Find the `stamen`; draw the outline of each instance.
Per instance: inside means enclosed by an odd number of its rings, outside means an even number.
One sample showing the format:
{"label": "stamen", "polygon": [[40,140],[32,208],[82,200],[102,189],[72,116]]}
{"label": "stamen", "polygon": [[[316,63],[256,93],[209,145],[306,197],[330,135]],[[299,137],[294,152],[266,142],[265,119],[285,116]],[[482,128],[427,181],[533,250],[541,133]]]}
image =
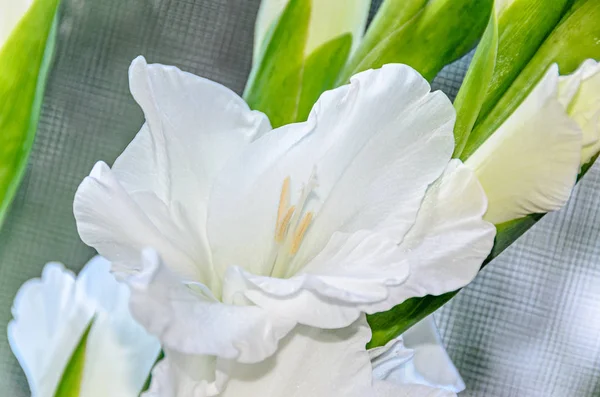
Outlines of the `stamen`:
{"label": "stamen", "polygon": [[276,227],[276,231],[278,231],[281,224],[283,218],[287,215],[290,202],[290,178],[289,176],[283,181],[282,190],[281,188],[280,198],[277,216]]}
{"label": "stamen", "polygon": [[283,183],[281,191],[274,236],[276,244],[273,248],[272,258],[273,264],[271,270],[271,276],[276,277],[285,277],[291,269],[289,267],[293,257],[299,250],[305,235],[313,219],[314,215],[314,211],[306,211],[306,205],[309,200],[314,188],[317,186],[316,175],[316,170],[314,169],[308,181],[303,187],[297,202],[295,206],[290,206],[291,197],[290,194],[291,177],[286,177]]}
{"label": "stamen", "polygon": [[283,218],[279,223],[276,231],[275,240],[276,242],[281,243],[283,242],[287,233],[290,220],[295,210],[295,206],[291,206]]}
{"label": "stamen", "polygon": [[293,255],[297,253],[302,242],[304,236],[312,220],[313,216],[313,212],[308,212],[303,218],[298,227],[296,228],[292,242],[291,248],[290,249],[290,253]]}

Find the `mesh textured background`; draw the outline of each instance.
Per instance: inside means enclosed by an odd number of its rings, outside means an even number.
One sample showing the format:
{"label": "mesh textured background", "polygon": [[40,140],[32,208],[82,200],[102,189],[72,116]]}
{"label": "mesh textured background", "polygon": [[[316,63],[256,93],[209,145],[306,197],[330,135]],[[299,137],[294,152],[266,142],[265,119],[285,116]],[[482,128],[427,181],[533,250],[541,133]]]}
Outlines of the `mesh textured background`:
{"label": "mesh textured background", "polygon": [[[4,327],[11,318],[10,306],[19,286],[29,278],[38,277],[45,262],[57,259],[77,271],[94,253],[78,239],[71,207],[75,189],[98,159],[111,163],[133,137],[142,123],[142,114],[128,92],[127,67],[134,57],[142,53],[151,62],[168,63],[219,82],[238,92],[242,91],[251,62],[253,26],[259,0],[64,0],[54,68],[50,77],[41,120],[28,171],[0,237],[0,324]],[[436,315],[446,344],[467,385],[465,396],[514,396],[533,397],[600,396],[600,245],[600,230],[597,225],[600,184],[600,170],[596,167],[589,172],[564,210],[546,217],[529,233],[483,271],[474,282]],[[29,395],[25,378],[9,348],[3,331],[0,335],[0,395],[18,397]],[[466,70],[467,60],[462,60],[444,70],[435,80],[434,86],[454,97]]]}

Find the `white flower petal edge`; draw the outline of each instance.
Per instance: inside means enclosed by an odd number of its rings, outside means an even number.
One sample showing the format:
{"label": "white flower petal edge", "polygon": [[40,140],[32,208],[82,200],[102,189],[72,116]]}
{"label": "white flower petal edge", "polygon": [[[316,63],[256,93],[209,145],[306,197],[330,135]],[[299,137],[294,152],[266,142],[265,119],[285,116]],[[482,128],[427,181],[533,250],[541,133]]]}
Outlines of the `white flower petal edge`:
{"label": "white flower petal edge", "polygon": [[533,213],[544,213],[560,209],[569,198],[579,170],[582,147],[582,133],[580,127],[567,113],[559,98],[558,83],[558,68],[555,63],[529,95],[508,119],[477,150],[465,163],[469,167],[475,171],[489,199],[489,205],[485,219],[495,224],[506,222]]}
{"label": "white flower petal edge", "polygon": [[437,295],[460,288],[470,282],[476,275],[482,262],[491,250],[495,233],[494,226],[480,219],[486,210],[486,198],[474,174],[457,160],[452,160],[441,178],[428,189],[414,225],[398,247],[394,241],[372,232],[360,231],[351,235],[334,235],[324,250],[297,275],[285,280],[253,275],[240,269],[236,269],[246,281],[246,297],[263,308],[280,314],[293,313],[300,323],[325,328],[343,327],[357,319],[361,312],[373,313],[387,310],[409,298],[428,294]]}
{"label": "white flower petal edge", "polygon": [[465,389],[465,385],[458,372],[447,354],[440,337],[432,315],[426,318],[412,327],[401,336],[391,341],[385,346],[369,350],[373,366],[373,375],[375,379],[386,380],[399,384],[419,384],[447,390],[451,392],[458,393]]}
{"label": "white flower petal edge", "polygon": [[[441,396],[447,394],[433,394],[434,389],[424,386],[377,381],[373,388],[371,362],[365,346],[372,335],[363,316],[349,327],[336,330],[325,330],[304,326],[298,326],[283,339],[276,354],[261,363],[255,364],[245,364],[219,359],[215,362],[206,357],[190,357],[172,356],[167,353],[166,358],[154,368],[151,388],[144,397],[201,397],[218,395],[222,397],[255,396],[290,397],[326,397],[333,396],[356,397]],[[207,382],[202,375],[206,367],[218,368],[220,380]],[[221,383],[224,378],[228,379],[225,387],[218,392],[214,385]]]}
{"label": "white flower petal edge", "polygon": [[98,256],[89,261],[77,277],[57,262],[45,265],[41,279],[33,279],[25,283],[18,292],[12,311],[14,319],[9,323],[8,330],[9,343],[26,374],[32,395],[43,397],[53,395],[72,354],[93,318],[93,323],[88,336],[80,395],[88,397],[113,395],[125,397],[138,395],[157,357],[160,347],[158,341],[152,337],[130,316],[128,308],[129,292],[127,287],[118,283],[110,273],[110,263]]}
{"label": "white flower petal edge", "polygon": [[600,150],[600,63],[592,59],[588,59],[582,63],[578,69],[570,75],[559,77],[559,97],[563,105],[572,119],[576,121],[581,128],[583,133],[583,147],[580,161],[582,165],[588,163],[592,157],[596,155]]}

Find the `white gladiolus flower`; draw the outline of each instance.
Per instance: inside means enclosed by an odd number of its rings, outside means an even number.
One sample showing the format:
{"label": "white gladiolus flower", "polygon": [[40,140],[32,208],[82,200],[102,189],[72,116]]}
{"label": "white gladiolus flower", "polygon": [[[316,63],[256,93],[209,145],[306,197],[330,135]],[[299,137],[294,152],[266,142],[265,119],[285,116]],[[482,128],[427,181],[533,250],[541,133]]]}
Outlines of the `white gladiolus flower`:
{"label": "white gladiolus flower", "polygon": [[41,279],[30,280],[21,287],[14,302],[12,313],[14,318],[8,326],[8,337],[10,345],[25,373],[33,396],[40,397],[54,397],[72,355],[91,323],[85,346],[85,355],[78,393],[69,395],[87,397],[104,397],[108,396],[131,397],[138,396],[160,351],[159,342],[145,331],[132,317],[128,309],[129,293],[127,286],[119,284],[110,273],[110,264],[102,257],[94,257],[84,268],[77,277],[58,263],[50,263],[45,266]]}
{"label": "white gladiolus flower", "polygon": [[[454,109],[441,92],[431,93],[429,85],[415,70],[403,65],[389,65],[355,75],[349,85],[324,93],[314,107],[307,122],[293,124],[272,130],[264,114],[250,110],[238,95],[216,83],[161,65],[149,65],[139,57],[130,68],[131,91],[145,113],[146,123],[112,168],[99,162],[77,190],[74,207],[79,232],[83,240],[113,262],[113,268],[132,288],[131,309],[137,320],[160,339],[168,357],[178,357],[182,367],[195,368],[192,389],[199,395],[213,395],[237,375],[230,366],[261,362],[276,352],[279,341],[308,327],[332,329],[349,327],[365,314],[387,310],[409,298],[429,294],[436,295],[462,287],[473,279],[492,246],[495,228],[481,219],[486,209],[486,198],[474,174],[457,160],[452,161]],[[184,383],[190,370],[183,369],[172,377]],[[191,359],[195,357],[204,361],[201,366]]]}
{"label": "white gladiolus flower", "polygon": [[502,223],[534,213],[544,213],[560,209],[569,198],[581,166],[589,161],[600,149],[599,109],[600,103],[600,78],[598,62],[589,59],[572,75],[560,77],[557,64],[552,65],[544,76],[519,107],[511,115],[466,161],[465,165],[474,170],[488,197],[489,203],[485,219],[495,224]]}

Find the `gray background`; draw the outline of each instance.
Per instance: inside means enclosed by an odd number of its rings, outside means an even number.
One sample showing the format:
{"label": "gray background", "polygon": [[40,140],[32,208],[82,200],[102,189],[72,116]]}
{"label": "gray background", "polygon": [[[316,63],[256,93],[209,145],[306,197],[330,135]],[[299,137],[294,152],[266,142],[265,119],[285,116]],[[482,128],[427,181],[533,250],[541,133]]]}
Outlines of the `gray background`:
{"label": "gray background", "polygon": [[[74,191],[96,160],[113,161],[135,134],[142,122],[142,114],[127,91],[127,67],[134,57],[142,53],[151,62],[169,63],[219,82],[238,92],[242,91],[251,63],[253,26],[259,0],[63,0],[57,52],[48,86],[40,125],[27,174],[0,236],[0,322],[4,328],[10,319],[10,306],[17,289],[27,279],[39,276],[44,263],[50,260],[62,261],[73,269],[79,269],[94,252],[78,240],[71,208]],[[566,209],[542,220],[535,228],[483,271],[478,278],[437,315],[446,344],[467,385],[465,396],[600,396],[600,256],[598,218],[600,169],[594,166],[580,185]],[[29,395],[24,376],[10,350],[3,331],[0,335],[0,395],[17,397]],[[443,70],[433,86],[454,96],[466,67],[466,60]]]}

